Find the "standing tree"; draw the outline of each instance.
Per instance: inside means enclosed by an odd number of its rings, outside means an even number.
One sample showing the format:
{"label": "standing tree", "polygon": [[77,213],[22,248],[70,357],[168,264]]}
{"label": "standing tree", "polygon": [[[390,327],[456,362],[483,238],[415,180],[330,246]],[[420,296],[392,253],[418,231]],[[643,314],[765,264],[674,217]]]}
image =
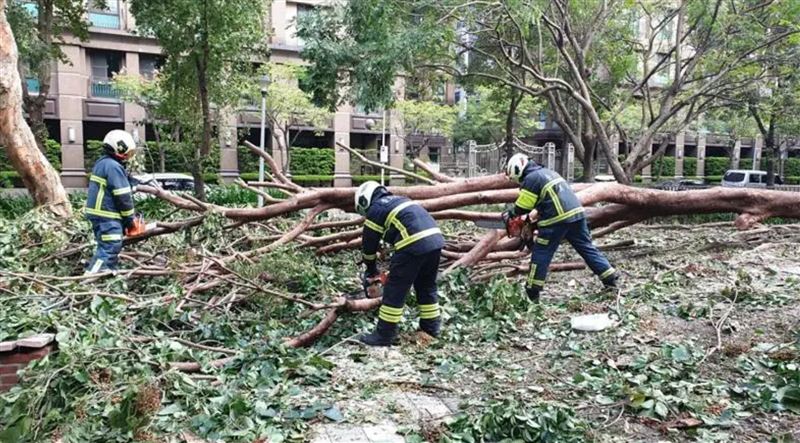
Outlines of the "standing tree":
{"label": "standing tree", "polygon": [[57,215],[64,217],[71,215],[71,205],[56,170],[52,167],[41,150],[37,149],[36,141],[30,128],[23,118],[22,101],[22,90],[18,66],[18,55],[14,35],[6,16],[6,0],[0,0],[0,143],[5,147],[11,164],[21,177],[36,205],[49,207]]}
{"label": "standing tree", "polygon": [[[23,97],[23,104],[39,149],[44,153],[48,132],[43,120],[47,97],[50,91],[53,63],[57,61],[69,63],[61,48],[65,35],[72,35],[83,41],[87,39],[89,23],[85,20],[87,4],[86,0],[37,0],[33,1],[11,0],[7,6],[8,20],[16,37],[19,54],[19,66]],[[38,84],[38,90],[31,90],[28,85],[27,78],[34,78]],[[105,0],[93,0],[92,4],[102,8],[105,4]]]}
{"label": "standing tree", "polygon": [[[321,12],[301,22],[299,33],[307,44],[304,54],[311,62],[312,77],[320,79],[317,97],[332,102],[344,90],[356,96],[359,102],[384,100],[395,74],[433,68],[460,77],[484,78],[547,101],[551,115],[581,158],[592,160],[596,148],[603,153],[618,181],[626,183],[659,156],[651,152],[654,141],[665,130],[680,130],[717,103],[716,99],[730,90],[747,86],[760,78],[753,70],[763,61],[756,54],[779,43],[798,32],[790,10],[777,2],[753,2],[746,0],[699,2],[660,0],[633,2],[598,0],[571,2],[564,0],[540,0],[528,2],[396,1],[366,0],[341,4],[337,11]],[[642,108],[637,140],[624,140],[630,149],[622,163],[617,157],[611,134],[617,131],[617,116],[631,105]],[[779,32],[760,34],[748,26],[763,13],[784,14],[788,26]],[[481,56],[489,62],[465,69],[457,63],[463,53]]]}
{"label": "standing tree", "polygon": [[[407,150],[413,157],[417,157],[420,152],[428,147],[431,136],[439,136],[452,137],[457,115],[456,109],[452,106],[441,104],[431,101],[404,100],[396,102],[397,115],[403,128],[402,138],[406,141]],[[415,140],[420,140],[416,144]]]}
{"label": "standing tree", "polygon": [[161,73],[164,77],[165,91],[171,103],[184,109],[186,115],[197,115],[196,119],[187,119],[188,125],[181,127],[183,138],[195,144],[192,172],[194,179],[196,196],[205,199],[205,188],[202,171],[211,151],[213,124],[212,104],[221,110],[238,102],[240,90],[235,86],[241,76],[251,74],[251,62],[265,55],[265,35],[262,26],[263,9],[268,4],[259,0],[183,0],[168,2],[160,0],[131,0],[131,10],[143,32],[153,34],[158,40],[166,57],[166,62]]}
{"label": "standing tree", "polygon": [[245,96],[253,103],[257,102],[260,110],[260,91],[262,86],[259,80],[265,75],[269,76],[270,82],[267,87],[266,104],[266,119],[272,129],[271,134],[283,160],[282,168],[284,172],[288,170],[290,159],[290,149],[297,138],[302,132],[302,127],[324,128],[328,126],[332,114],[328,111],[315,105],[312,101],[310,96],[299,87],[299,80],[303,73],[303,67],[295,64],[287,64],[269,63],[258,70],[258,74],[248,78],[244,85]]}

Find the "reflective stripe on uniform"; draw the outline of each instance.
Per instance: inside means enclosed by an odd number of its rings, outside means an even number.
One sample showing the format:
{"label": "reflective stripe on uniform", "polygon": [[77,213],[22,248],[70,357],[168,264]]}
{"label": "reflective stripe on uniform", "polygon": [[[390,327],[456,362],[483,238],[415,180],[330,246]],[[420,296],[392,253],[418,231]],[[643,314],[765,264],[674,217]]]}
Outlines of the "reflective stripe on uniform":
{"label": "reflective stripe on uniform", "polygon": [[558,178],[552,180],[545,184],[542,189],[539,196],[539,199],[543,199],[546,193],[550,191],[551,188],[557,184],[558,184],[565,181],[562,177],[558,177]]}
{"label": "reflective stripe on uniform", "polygon": [[85,208],[85,213],[88,214],[106,218],[115,219],[119,220],[123,217],[118,213],[96,209],[89,208]]}
{"label": "reflective stripe on uniform", "polygon": [[391,323],[399,323],[402,318],[403,312],[403,308],[396,308],[384,305],[382,305],[379,311],[379,319]]}
{"label": "reflective stripe on uniform", "polygon": [[614,268],[612,267],[611,267],[600,275],[600,279],[604,279],[612,275],[616,272]]}
{"label": "reflective stripe on uniform", "polygon": [[436,304],[419,305],[420,319],[434,319],[440,317],[440,309],[438,303],[434,303]]}
{"label": "reflective stripe on uniform", "polygon": [[98,210],[102,210],[102,203],[104,196],[105,190],[105,186],[104,184],[99,186],[98,192],[96,196],[96,200],[94,209],[100,211]]}
{"label": "reflective stripe on uniform", "polygon": [[89,269],[89,273],[93,274],[98,272],[102,266],[103,265],[103,261],[101,259],[97,259],[90,270]]}
{"label": "reflective stripe on uniform", "polygon": [[552,218],[538,222],[539,227],[545,227],[559,222],[567,219],[571,217],[584,212],[584,207],[579,207],[562,214]]}
{"label": "reflective stripe on uniform", "polygon": [[545,246],[549,245],[550,241],[547,239],[539,237],[536,238],[536,243]]}
{"label": "reflective stripe on uniform", "polygon": [[126,217],[130,216],[134,214],[134,209],[129,209],[131,210],[120,211],[120,215],[124,217]]}
{"label": "reflective stripe on uniform", "polygon": [[123,187],[125,188],[114,189],[112,192],[113,195],[117,196],[131,193],[132,191],[131,187]]}
{"label": "reflective stripe on uniform", "polygon": [[543,287],[544,285],[544,281],[535,279],[536,269],[537,271],[537,265],[534,263],[532,263],[530,269],[530,270],[527,281],[527,286],[531,287],[534,286]]}
{"label": "reflective stripe on uniform", "polygon": [[430,236],[442,233],[438,227],[424,230],[410,236],[398,242],[394,246],[396,251],[417,241]]}
{"label": "reflective stripe on uniform", "polygon": [[95,175],[91,175],[89,180],[97,183],[103,186],[106,186],[107,184],[107,180],[101,177]]}
{"label": "reflective stripe on uniform", "polygon": [[402,203],[393,209],[388,215],[385,222],[384,228],[387,230],[393,225],[399,232],[401,236],[401,239],[406,239],[408,236],[408,232],[405,226],[396,218],[399,213],[403,210],[410,206],[417,204],[411,200],[406,202]]}
{"label": "reflective stripe on uniform", "polygon": [[549,189],[549,194],[556,210],[557,214],[560,215],[564,213],[564,211],[557,193],[554,187]]}
{"label": "reflective stripe on uniform", "polygon": [[105,235],[101,235],[101,240],[104,241],[117,241],[122,240],[122,234],[103,234]]}
{"label": "reflective stripe on uniform", "polygon": [[535,206],[537,202],[538,198],[535,194],[525,189],[521,189],[518,197],[515,204],[521,208],[528,210],[532,210]]}
{"label": "reflective stripe on uniform", "polygon": [[366,218],[365,222],[365,226],[380,234],[384,234],[385,230],[381,226],[374,222]]}
{"label": "reflective stripe on uniform", "polygon": [[363,254],[361,258],[365,261],[373,261],[377,259],[377,254]]}

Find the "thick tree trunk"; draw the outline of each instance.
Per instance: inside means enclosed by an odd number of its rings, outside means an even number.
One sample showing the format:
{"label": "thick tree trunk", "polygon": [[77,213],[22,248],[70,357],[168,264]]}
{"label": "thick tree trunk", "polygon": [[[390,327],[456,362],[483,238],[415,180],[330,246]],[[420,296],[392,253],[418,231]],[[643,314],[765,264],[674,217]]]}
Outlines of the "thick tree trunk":
{"label": "thick tree trunk", "polygon": [[36,205],[47,206],[56,214],[63,217],[71,216],[71,206],[67,195],[60,181],[58,173],[49,163],[44,155],[38,148],[33,134],[24,119],[22,109],[22,86],[17,64],[18,54],[15,40],[6,16],[6,0],[0,0],[0,143],[5,146],[11,164],[20,175],[24,184],[30,193]]}
{"label": "thick tree trunk", "polygon": [[505,150],[506,158],[509,159],[514,153],[514,126],[517,108],[522,98],[521,93],[517,92],[515,88],[511,88],[511,102],[506,116],[505,131]]}

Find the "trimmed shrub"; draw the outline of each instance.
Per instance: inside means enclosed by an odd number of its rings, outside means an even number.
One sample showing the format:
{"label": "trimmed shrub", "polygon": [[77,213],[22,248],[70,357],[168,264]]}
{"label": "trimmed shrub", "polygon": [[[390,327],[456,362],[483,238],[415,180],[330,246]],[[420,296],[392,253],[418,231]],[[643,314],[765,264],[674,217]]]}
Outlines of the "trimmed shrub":
{"label": "trimmed shrub", "polygon": [[[57,171],[61,171],[61,146],[56,140],[48,139],[45,146],[45,155],[49,162]],[[0,171],[13,171],[14,169],[11,165],[10,161],[8,158],[6,150],[4,147],[0,147]]]}
{"label": "trimmed shrub", "polygon": [[334,150],[329,148],[291,148],[291,157],[290,169],[292,173],[301,176],[310,176],[333,175],[335,164],[335,157]]}

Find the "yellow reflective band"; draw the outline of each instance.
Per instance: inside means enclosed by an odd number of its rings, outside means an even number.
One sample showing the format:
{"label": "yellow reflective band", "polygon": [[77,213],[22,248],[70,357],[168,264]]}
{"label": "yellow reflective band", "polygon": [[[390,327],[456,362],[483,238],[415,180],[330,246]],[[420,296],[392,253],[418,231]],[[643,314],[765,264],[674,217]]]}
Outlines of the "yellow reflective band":
{"label": "yellow reflective band", "polygon": [[101,177],[95,175],[91,175],[89,180],[97,183],[103,186],[106,186],[107,184],[107,180]]}
{"label": "yellow reflective band", "polygon": [[564,213],[564,211],[557,193],[552,187],[549,191],[549,194],[552,200],[558,215],[560,215]]}
{"label": "yellow reflective band", "polygon": [[440,317],[440,313],[438,309],[436,311],[420,312],[419,318],[424,320],[433,319]]}
{"label": "yellow reflective band", "polygon": [[430,236],[442,233],[438,227],[436,228],[432,228],[425,230],[421,231],[406,238],[398,242],[394,246],[396,251],[417,241]]}
{"label": "yellow reflective band", "polygon": [[387,306],[381,306],[379,313],[379,317],[380,319],[390,323],[399,323],[402,318],[403,308],[394,308]]}
{"label": "yellow reflective band", "polygon": [[85,213],[88,214],[106,218],[115,219],[120,219],[123,217],[118,213],[108,211],[100,210],[89,208],[85,208]]}
{"label": "yellow reflective band", "polygon": [[98,272],[102,266],[103,265],[103,261],[101,259],[97,259],[90,270],[89,273],[93,274]]}
{"label": "yellow reflective band", "polygon": [[584,212],[584,207],[579,207],[574,209],[555,217],[545,220],[539,222],[538,225],[541,227],[545,227],[559,222],[567,219],[573,216]]}
{"label": "yellow reflective band", "polygon": [[561,177],[554,179],[547,183],[545,185],[542,189],[539,197],[540,199],[544,198],[545,194],[550,191],[551,188],[557,184],[566,181]]}
{"label": "yellow reflective band", "polygon": [[515,204],[521,208],[528,210],[532,210],[535,206],[537,202],[538,198],[535,194],[525,189],[521,189],[518,197]]}
{"label": "yellow reflective band", "polygon": [[404,309],[402,308],[395,308],[390,306],[384,305],[383,304],[379,310],[384,311],[392,315],[402,315]]}
{"label": "yellow reflective band", "polygon": [[122,234],[107,234],[105,235],[101,235],[101,240],[104,241],[115,241],[122,240]]}
{"label": "yellow reflective band", "polygon": [[545,246],[549,245],[550,241],[547,239],[539,237],[537,237],[536,242],[537,243]]}
{"label": "yellow reflective band", "polygon": [[395,223],[395,217],[403,210],[408,207],[417,204],[411,200],[406,202],[402,203],[396,207],[390,212],[385,221],[384,228],[388,230],[391,225]]}
{"label": "yellow reflective band", "polygon": [[612,275],[616,272],[614,268],[612,267],[611,267],[600,275],[600,279],[604,279]]}
{"label": "yellow reflective band", "polygon": [[361,258],[365,261],[373,261],[377,259],[377,254],[363,254]]}
{"label": "yellow reflective band", "polygon": [[106,185],[101,185],[96,196],[96,200],[94,209],[97,210],[101,210],[103,198],[104,198],[105,186]]}
{"label": "yellow reflective band", "polygon": [[532,282],[535,281],[535,275],[537,267],[536,263],[531,263],[530,269],[527,281],[527,286],[532,286]]}
{"label": "yellow reflective band", "polygon": [[132,192],[132,189],[129,187],[123,187],[125,188],[121,188],[112,190],[112,194],[116,196],[121,195],[128,194]]}
{"label": "yellow reflective band", "polygon": [[397,219],[395,217],[392,222],[395,227],[399,232],[401,236],[402,239],[406,239],[408,236],[408,232],[404,225]]}
{"label": "yellow reflective band", "polygon": [[120,212],[121,216],[126,217],[130,216],[134,214],[134,209],[129,209],[131,210],[122,211]]}
{"label": "yellow reflective band", "polygon": [[384,228],[368,219],[366,219],[365,222],[365,226],[380,234],[384,234],[385,231]]}
{"label": "yellow reflective band", "polygon": [[544,286],[545,282],[543,280],[529,279],[529,286],[535,286],[540,287],[540,288]]}

